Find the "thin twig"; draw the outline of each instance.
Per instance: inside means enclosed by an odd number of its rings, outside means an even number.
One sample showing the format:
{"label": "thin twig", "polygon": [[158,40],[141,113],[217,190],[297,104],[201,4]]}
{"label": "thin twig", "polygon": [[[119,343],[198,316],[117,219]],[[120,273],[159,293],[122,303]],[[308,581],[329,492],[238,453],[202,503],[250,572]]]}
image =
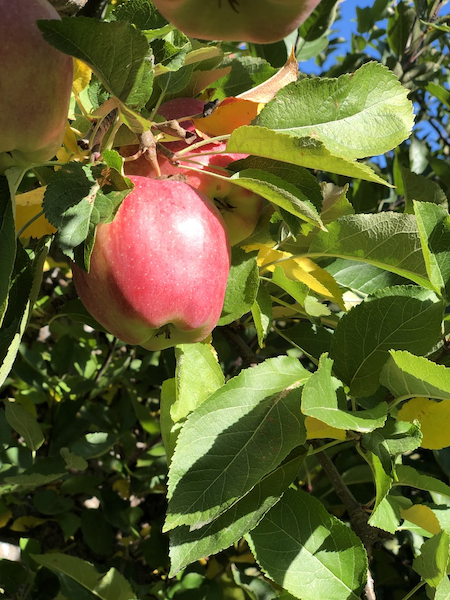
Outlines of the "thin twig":
{"label": "thin twig", "polygon": [[253,366],[261,362],[263,360],[256,355],[253,351],[237,332],[230,326],[228,325],[221,328],[223,335],[234,345],[243,361],[243,366]]}
{"label": "thin twig", "polygon": [[390,538],[390,534],[378,528],[372,526],[368,524],[368,515],[363,509],[360,503],[358,502],[342,479],[338,471],[329,456],[324,452],[318,452],[315,456],[330,480],[336,493],[347,509],[352,527],[363,543],[370,559],[372,548],[379,541]]}
{"label": "thin twig", "polygon": [[367,571],[367,581],[366,585],[364,589],[364,593],[367,600],[376,600],[376,595],[374,585],[374,581],[369,568]]}

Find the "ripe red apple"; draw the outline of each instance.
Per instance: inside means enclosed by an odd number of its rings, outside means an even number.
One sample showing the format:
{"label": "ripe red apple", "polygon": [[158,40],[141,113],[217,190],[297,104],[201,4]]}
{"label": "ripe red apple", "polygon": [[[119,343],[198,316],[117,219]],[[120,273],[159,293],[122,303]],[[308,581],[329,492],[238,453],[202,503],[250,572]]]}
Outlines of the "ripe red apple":
{"label": "ripe red apple", "polygon": [[[245,158],[246,154],[226,153],[226,142],[207,144],[193,153],[201,155],[194,156],[185,155],[179,160],[179,164],[175,165],[165,157],[159,157],[159,164],[163,176],[182,174],[187,178],[187,182],[215,202],[221,213],[227,227],[231,245],[236,245],[248,237],[253,232],[261,213],[264,201],[262,197],[231,182],[220,180],[207,174],[211,172],[228,177],[227,167],[233,161]],[[161,105],[157,113],[168,119],[181,119],[201,112],[204,105],[202,101],[190,98],[177,98]],[[125,163],[124,170],[126,175],[136,175],[148,177],[156,177],[153,165],[142,155],[140,158]],[[187,144],[182,140],[164,144],[173,152],[186,148]],[[132,156],[138,149],[134,146],[121,148],[121,153],[125,156]],[[188,130],[193,131],[192,121],[181,121],[181,125]],[[199,173],[182,167],[195,166],[204,172]]]}
{"label": "ripe red apple", "polygon": [[47,0],[0,0],[0,165],[17,164],[21,165],[49,160],[53,157],[61,145],[65,129],[73,78],[73,58],[58,51],[46,42],[36,24],[36,19],[60,19],[59,15]]}
{"label": "ripe red apple", "polygon": [[164,0],[152,0],[162,15],[183,32],[191,37],[210,40],[246,41],[261,44],[271,43],[281,40],[300,26],[317,6],[321,0]]}
{"label": "ripe red apple", "polygon": [[131,176],[135,188],[125,199],[112,223],[98,225],[89,274],[73,264],[73,276],[76,289],[85,307],[100,324],[117,337],[127,343],[140,345],[150,350],[159,350],[183,343],[197,342],[207,337],[217,323],[221,313],[230,265],[230,247],[225,227],[219,212],[208,198],[184,182]]}

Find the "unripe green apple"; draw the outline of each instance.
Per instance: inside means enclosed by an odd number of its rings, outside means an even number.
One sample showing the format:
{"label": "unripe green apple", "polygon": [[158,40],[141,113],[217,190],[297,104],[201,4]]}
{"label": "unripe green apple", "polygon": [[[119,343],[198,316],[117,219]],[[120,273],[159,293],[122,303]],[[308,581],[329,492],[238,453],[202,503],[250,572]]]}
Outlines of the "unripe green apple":
{"label": "unripe green apple", "polygon": [[228,237],[221,215],[208,198],[184,182],[131,176],[135,188],[125,199],[111,224],[99,224],[92,254],[89,274],[73,264],[74,284],[81,300],[93,317],[105,328],[124,342],[140,345],[150,350],[159,350],[179,344],[201,341],[208,336],[216,325],[221,313],[230,265],[230,249]]}
{"label": "unripe green apple", "polygon": [[26,165],[51,159],[60,147],[63,139],[67,117],[73,78],[73,59],[57,50],[45,41],[35,21],[39,19],[60,19],[59,15],[47,0],[0,0],[0,171],[11,164]]}
{"label": "unripe green apple", "polygon": [[[221,213],[227,227],[231,245],[236,245],[251,235],[254,230],[260,216],[264,202],[262,197],[231,182],[220,180],[207,174],[213,172],[228,177],[226,169],[231,162],[247,157],[247,155],[226,152],[226,142],[206,144],[196,151],[197,156],[191,158],[188,154],[183,156],[177,166],[164,157],[159,157],[159,164],[162,175],[167,176],[181,174],[187,178],[187,182],[215,202]],[[161,105],[158,113],[168,119],[181,119],[201,112],[204,104],[201,100],[189,98],[178,98]],[[156,177],[152,163],[143,156],[135,160],[126,162],[124,168],[126,175],[138,175],[148,177]],[[167,147],[172,151],[178,151],[188,146],[184,141],[168,142]],[[121,153],[125,156],[133,155],[136,151],[136,147],[122,148]],[[191,121],[181,121],[181,125],[186,129],[192,131],[194,127]],[[195,166],[203,171],[201,174],[183,167]],[[218,152],[221,154],[208,154],[212,152]]]}
{"label": "unripe green apple", "polygon": [[210,40],[246,41],[261,44],[271,43],[281,40],[300,26],[317,6],[321,0],[152,0],[162,15],[180,30],[191,37]]}

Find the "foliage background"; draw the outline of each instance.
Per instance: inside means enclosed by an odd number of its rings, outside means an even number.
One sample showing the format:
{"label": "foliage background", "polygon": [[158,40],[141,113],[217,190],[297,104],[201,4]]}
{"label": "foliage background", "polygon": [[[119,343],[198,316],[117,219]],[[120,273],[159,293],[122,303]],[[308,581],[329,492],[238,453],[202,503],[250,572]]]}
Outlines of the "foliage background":
{"label": "foliage background", "polygon": [[[330,332],[342,316],[338,305],[332,313],[311,311],[299,322],[282,313],[282,301],[274,308],[274,325],[261,348],[250,310],[216,329],[212,338],[218,362],[208,348],[186,347],[151,353],[124,345],[89,321],[74,295],[69,266],[60,249],[53,246],[46,260],[42,284],[15,361],[1,389],[4,406],[0,412],[0,540],[20,548],[20,561],[0,560],[0,592],[4,598],[47,600],[99,598],[123,600],[138,598],[290,600],[291,596],[270,566],[273,557],[264,558],[260,539],[275,534],[260,527],[222,550],[192,561],[177,558],[181,571],[170,575],[169,534],[162,531],[168,508],[166,492],[168,464],[176,435],[189,411],[201,405],[207,407],[198,419],[214,415],[214,400],[206,400],[223,383],[253,364],[273,384],[275,394],[304,373],[315,372],[321,353],[330,349]],[[427,428],[392,419],[388,429],[364,430],[362,423],[325,429],[325,442],[311,440],[293,443],[281,468],[287,482],[294,481],[303,503],[296,507],[292,488],[282,497],[291,513],[315,515],[327,530],[340,529],[332,541],[340,548],[338,570],[366,572],[362,556],[344,551],[358,546],[354,538],[342,541],[343,531],[333,517],[352,522],[351,497],[368,513],[385,500],[376,523],[389,529],[372,544],[364,527],[358,533],[369,549],[377,599],[400,599],[448,598],[447,566],[449,553],[447,515],[450,499],[449,416],[445,412],[429,428],[430,444],[419,446]],[[391,69],[407,89],[415,107],[416,126],[409,140],[366,164],[395,188],[327,172],[326,166],[314,173],[320,182],[332,183],[344,189],[337,217],[350,205],[357,214],[374,215],[386,213],[387,222],[413,213],[413,199],[427,205],[417,214],[428,225],[427,204],[442,209],[442,242],[432,248],[446,288],[448,221],[446,198],[450,186],[448,121],[449,95],[448,17],[439,1],[378,1],[356,9],[357,33],[351,35],[351,46],[334,32],[333,17],[339,18],[339,9],[333,0],[323,0],[323,11],[316,13],[301,29],[297,47],[300,64],[315,55],[315,73],[332,79],[356,70],[373,59]],[[385,399],[428,396],[450,400],[449,372],[428,372],[428,362],[449,367],[448,341],[434,342],[442,327],[448,332],[441,301],[424,289],[411,297],[416,330],[430,335],[423,353],[412,344],[411,353],[428,357],[410,372],[401,352],[393,357],[383,377],[384,386],[348,409],[349,414],[369,410],[371,423],[381,417],[375,412]],[[217,93],[224,97],[244,90],[254,64],[262,65],[259,78],[266,79],[287,60],[287,44],[281,42],[265,47],[224,44],[223,50],[243,58],[235,67],[236,89],[227,80],[217,83]],[[330,270],[351,303],[383,287],[412,282],[388,271],[374,271],[358,283],[355,271],[323,257],[319,265]],[[236,288],[248,291],[255,276],[255,255],[236,251]],[[330,359],[322,358],[319,375],[309,381],[310,415],[329,420],[313,388],[334,380],[325,378]],[[355,346],[344,337],[334,342],[335,373],[345,381],[346,360]],[[308,584],[313,597],[345,599],[337,582],[322,590],[314,577]],[[305,290],[275,291],[272,283],[270,293],[291,306]],[[377,300],[394,322],[406,308],[388,302],[385,295]],[[184,79],[167,75],[169,95],[183,91]],[[379,320],[372,321],[368,302],[369,335],[382,330]],[[364,593],[362,578],[345,597],[355,598]],[[238,405],[253,384],[251,380],[236,391]],[[93,104],[101,98],[99,82],[89,90]],[[302,520],[280,516],[287,521],[286,530],[302,526]],[[1,347],[9,346],[8,327],[2,327]],[[33,188],[36,178],[28,176],[19,191]],[[29,293],[19,287],[15,291],[18,306]],[[270,431],[262,447],[275,454]],[[285,224],[298,232],[301,227],[284,213]],[[268,497],[277,495],[276,482],[267,481]],[[172,407],[179,398],[177,419],[163,405]],[[403,380],[408,388],[395,394],[392,388]],[[309,567],[300,567],[301,578],[308,577]],[[289,406],[296,407],[299,401],[293,392]],[[412,378],[419,373],[423,389]],[[326,457],[317,449],[327,444]],[[437,317],[425,318],[435,308]],[[40,245],[33,247],[38,261]]]}

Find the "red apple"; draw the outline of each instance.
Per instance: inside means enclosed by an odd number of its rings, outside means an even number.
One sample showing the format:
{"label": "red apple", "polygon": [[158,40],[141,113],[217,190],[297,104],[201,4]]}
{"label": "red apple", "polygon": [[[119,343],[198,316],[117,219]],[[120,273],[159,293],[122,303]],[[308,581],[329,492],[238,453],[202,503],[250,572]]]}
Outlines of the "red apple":
{"label": "red apple", "polygon": [[61,145],[65,129],[73,78],[73,58],[58,51],[46,42],[36,24],[36,19],[60,19],[59,15],[47,0],[0,0],[0,96],[1,100],[0,121],[0,169],[11,164],[26,164],[46,161],[53,157]]}
{"label": "red apple", "polygon": [[300,26],[319,3],[319,0],[166,0],[152,0],[162,15],[183,32],[191,37],[210,40],[246,41],[261,44],[271,43],[281,40]]}
{"label": "red apple", "polygon": [[[160,157],[159,164],[162,175],[167,176],[181,174],[187,178],[187,182],[215,202],[221,213],[227,227],[231,245],[236,245],[248,237],[253,232],[261,213],[264,201],[262,197],[231,182],[220,180],[207,174],[207,171],[228,177],[230,176],[226,169],[231,162],[247,157],[246,154],[226,153],[226,143],[209,143],[192,153],[201,154],[196,156],[184,155],[177,166],[164,157]],[[161,105],[158,112],[167,119],[181,119],[201,112],[204,105],[202,101],[190,98],[177,98]],[[136,175],[148,177],[156,177],[153,165],[142,155],[140,158],[125,163],[124,170],[126,175]],[[172,151],[176,152],[188,146],[183,140],[164,144]],[[138,149],[134,146],[121,148],[121,153],[125,156],[132,156]],[[181,125],[190,131],[194,129],[192,121],[181,121]],[[186,169],[185,166],[194,166],[204,171],[200,173]]]}
{"label": "red apple", "polygon": [[79,296],[86,308],[101,325],[124,342],[140,345],[150,350],[159,350],[179,344],[201,341],[208,336],[217,323],[221,313],[230,265],[230,246],[221,215],[209,199],[186,183],[172,180],[159,180],[136,176],[131,176],[135,188],[125,199],[112,223],[98,225],[89,274],[73,264],[74,283]]}

